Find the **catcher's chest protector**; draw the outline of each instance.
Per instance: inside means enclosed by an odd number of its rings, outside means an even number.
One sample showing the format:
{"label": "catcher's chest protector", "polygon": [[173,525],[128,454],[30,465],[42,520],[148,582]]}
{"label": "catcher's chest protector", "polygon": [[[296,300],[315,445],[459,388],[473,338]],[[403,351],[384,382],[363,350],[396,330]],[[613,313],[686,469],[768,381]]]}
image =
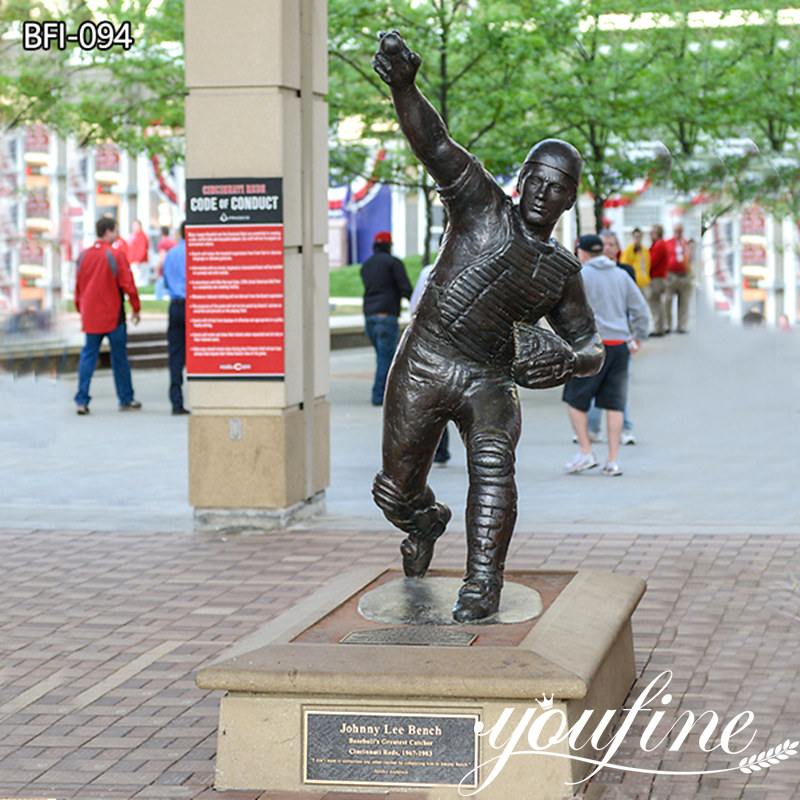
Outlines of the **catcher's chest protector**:
{"label": "catcher's chest protector", "polygon": [[498,251],[477,258],[448,283],[438,289],[438,302],[443,330],[459,350],[478,362],[487,363],[497,359],[511,360],[513,354],[513,327],[515,322],[524,321],[532,323],[548,312],[560,299],[567,278],[581,269],[580,262],[558,243],[533,240],[523,233],[518,208],[511,209],[512,232]]}

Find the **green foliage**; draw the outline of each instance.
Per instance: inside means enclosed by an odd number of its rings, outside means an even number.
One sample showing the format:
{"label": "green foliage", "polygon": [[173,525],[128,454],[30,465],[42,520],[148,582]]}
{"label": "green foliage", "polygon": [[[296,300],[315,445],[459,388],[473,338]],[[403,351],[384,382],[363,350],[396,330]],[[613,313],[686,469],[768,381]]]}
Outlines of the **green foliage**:
{"label": "green foliage", "polygon": [[[471,3],[460,0],[438,0],[431,2],[372,0],[329,0],[329,23],[330,119],[334,146],[331,157],[333,181],[361,176],[371,167],[364,157],[376,144],[390,146],[390,157],[380,167],[379,177],[403,185],[418,187],[424,184],[416,163],[400,138],[389,92],[371,68],[371,60],[377,48],[379,31],[400,29],[414,50],[422,53],[423,61],[417,84],[438,109],[455,139],[479,155],[491,170],[500,174],[514,168],[516,161],[513,136],[505,118],[507,105],[525,85],[524,62],[545,46],[540,34],[508,19],[524,19],[530,3],[525,0]],[[358,117],[363,127],[361,137],[353,142],[339,138],[341,120]]]}
{"label": "green foliage", "polygon": [[[77,134],[82,146],[110,140],[128,152],[159,154],[168,164],[183,157],[183,1],[175,0],[111,0],[103,4],[72,0],[58,4],[50,2],[9,0],[0,9],[0,98],[0,123],[4,129],[39,122],[63,134]],[[64,21],[67,34],[77,33],[81,23],[107,20],[119,31],[129,27],[135,43],[129,50],[118,45],[107,49],[81,50],[77,44],[67,44],[67,48],[25,51],[22,47],[21,26],[24,21],[54,21]]]}
{"label": "green foliage", "polygon": [[[669,182],[679,196],[703,196],[714,208],[756,202],[800,214],[799,160],[794,157],[800,125],[800,39],[797,19],[772,0],[726,0],[701,4],[683,0],[657,5],[648,0],[561,0],[557,4],[536,0],[467,3],[450,0],[399,2],[329,0],[331,27],[330,66],[333,176],[338,180],[362,175],[378,142],[390,152],[376,176],[433,193],[399,135],[388,92],[368,66],[380,31],[397,28],[423,59],[418,85],[442,114],[454,138],[478,156],[494,174],[509,174],[517,168],[534,141],[556,135],[577,145],[584,158],[583,186],[595,199],[595,227],[601,227],[603,202],[636,176]],[[338,121],[356,116],[365,124],[360,140],[342,143],[336,135]]]}
{"label": "green foliage", "polygon": [[[512,175],[533,143],[544,136],[561,136],[580,148],[585,162],[583,187],[594,196],[598,226],[604,201],[637,175],[668,181],[681,196],[703,196],[722,207],[753,202],[800,214],[800,159],[796,156],[800,126],[800,25],[781,0],[721,0],[700,4],[684,0],[658,4],[648,0],[394,0],[328,0],[332,182],[338,183],[361,176],[423,190],[430,225],[435,188],[409,151],[397,125],[388,90],[370,67],[380,30],[398,29],[423,58],[418,84],[442,114],[454,138],[478,156],[495,175]],[[168,163],[183,157],[183,0],[60,0],[4,0],[0,5],[0,125],[4,128],[41,122],[62,134],[76,134],[85,145],[110,140],[129,152],[157,153]],[[130,49],[80,51],[76,46],[28,53],[21,48],[21,22],[63,20],[71,33],[86,20],[130,23],[135,45]],[[340,137],[342,120],[357,121],[362,132],[351,140]],[[388,156],[373,168],[378,147],[384,147]],[[731,153],[730,138],[741,142]]]}
{"label": "green foliage", "polygon": [[[456,0],[417,2],[410,0],[329,0],[329,50],[331,142],[331,178],[335,184],[361,176],[420,190],[425,196],[428,225],[424,258],[427,262],[431,251],[430,230],[434,185],[410,152],[400,134],[388,90],[370,67],[378,44],[378,32],[399,29],[412,48],[423,56],[417,84],[438,109],[454,138],[477,155],[496,175],[511,172],[519,160],[517,134],[508,123],[508,102],[517,97],[526,80],[525,63],[545,45],[535,27],[508,21],[527,19],[531,3],[526,0],[483,0],[479,3]],[[362,134],[356,139],[342,138],[342,121],[358,119]],[[373,168],[374,155],[379,147],[385,148],[388,156]]]}

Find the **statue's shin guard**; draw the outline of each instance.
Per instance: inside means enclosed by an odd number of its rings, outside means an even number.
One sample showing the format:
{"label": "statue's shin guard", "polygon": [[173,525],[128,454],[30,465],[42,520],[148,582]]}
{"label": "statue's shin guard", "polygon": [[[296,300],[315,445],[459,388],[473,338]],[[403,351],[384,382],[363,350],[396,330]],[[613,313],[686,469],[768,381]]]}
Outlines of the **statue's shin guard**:
{"label": "statue's shin guard", "polygon": [[514,453],[511,444],[501,438],[484,436],[474,444],[472,460],[466,522],[468,547],[466,581],[474,578],[496,582],[501,586],[506,556],[517,515],[517,493],[514,478]]}

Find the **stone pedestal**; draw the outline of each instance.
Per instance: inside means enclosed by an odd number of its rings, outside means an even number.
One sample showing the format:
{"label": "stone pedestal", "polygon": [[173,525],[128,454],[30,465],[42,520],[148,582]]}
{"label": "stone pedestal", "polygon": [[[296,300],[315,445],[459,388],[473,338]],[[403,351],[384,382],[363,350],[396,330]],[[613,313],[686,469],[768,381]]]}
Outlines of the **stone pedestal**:
{"label": "stone pedestal", "polygon": [[[593,767],[572,758],[566,740],[551,746],[547,753],[514,755],[493,775],[496,756],[529,712],[517,750],[530,750],[527,739],[531,722],[548,716],[538,741],[544,742],[558,732],[558,718],[572,726],[587,709],[594,712],[581,740],[586,740],[607,709],[619,710],[635,678],[630,618],[646,587],[641,579],[596,571],[506,573],[506,585],[519,584],[518,596],[535,589],[541,600],[535,619],[456,625],[389,624],[361,614],[375,591],[404,578],[397,570],[352,572],[335,580],[234,648],[196,677],[200,688],[222,690],[216,777],[216,788],[308,792],[342,791],[407,793],[435,800],[452,800],[463,794],[478,792],[484,800],[558,800],[577,791],[566,784],[582,780]],[[458,575],[433,571],[421,583]],[[484,734],[502,720],[504,729],[496,738]],[[597,755],[587,745],[575,754],[588,759]],[[475,734],[475,722],[481,723],[484,736]],[[344,643],[367,641],[387,644]]]}

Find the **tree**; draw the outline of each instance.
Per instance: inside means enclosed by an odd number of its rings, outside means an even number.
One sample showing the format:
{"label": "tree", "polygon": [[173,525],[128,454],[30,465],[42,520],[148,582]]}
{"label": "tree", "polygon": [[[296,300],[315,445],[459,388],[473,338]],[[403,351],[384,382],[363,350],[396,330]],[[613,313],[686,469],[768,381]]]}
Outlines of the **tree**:
{"label": "tree", "polygon": [[[528,19],[531,3],[520,0],[469,2],[465,0],[430,0],[426,2],[371,0],[329,0],[330,115],[332,132],[331,171],[334,181],[348,181],[359,175],[422,191],[425,201],[427,222],[423,262],[430,261],[432,211],[436,188],[410,152],[400,134],[388,90],[371,69],[370,63],[378,44],[377,33],[382,30],[400,29],[410,47],[423,57],[417,83],[442,116],[454,139],[478,156],[492,173],[499,175],[510,173],[524,157],[525,151],[508,113],[509,99],[517,96],[545,43],[536,27],[513,23]],[[388,154],[373,171],[369,156],[382,145]],[[342,135],[342,122],[354,122],[360,133],[353,139]]]}
{"label": "tree", "polygon": [[663,52],[663,46],[649,46],[629,24],[636,16],[638,3],[617,4],[628,12],[615,25],[602,17],[610,5],[592,0],[566,0],[551,11],[536,18],[536,25],[550,46],[541,57],[539,79],[528,83],[520,98],[519,118],[523,120],[523,135],[531,142],[550,135],[565,138],[580,150],[584,160],[583,186],[593,197],[595,230],[602,230],[604,203],[633,179],[650,173],[659,162],[652,148],[633,147],[634,142],[642,138],[648,112],[642,98],[647,90],[647,73]]}
{"label": "tree", "polygon": [[664,112],[661,133],[674,152],[670,182],[682,195],[703,200],[702,231],[708,229],[718,217],[737,207],[746,207],[756,203],[773,212],[800,214],[800,164],[785,151],[785,145],[797,137],[800,121],[797,100],[797,81],[800,76],[800,51],[796,23],[778,10],[782,3],[753,1],[746,3],[736,3],[700,17],[684,9],[664,37],[670,44],[671,69],[664,64],[656,75],[654,100]]}
{"label": "tree", "polygon": [[[0,98],[0,122],[4,129],[39,122],[63,135],[77,135],[82,146],[110,140],[131,154],[145,152],[162,156],[168,163],[182,158],[183,148],[183,0],[113,0],[98,8],[85,0],[70,0],[57,6],[51,2],[8,0],[0,11]],[[61,21],[66,33],[74,34],[84,28],[86,46],[113,30],[117,42],[106,50],[99,47],[81,49],[78,44],[34,50],[23,50],[22,24]],[[92,27],[107,22],[102,28]]]}

